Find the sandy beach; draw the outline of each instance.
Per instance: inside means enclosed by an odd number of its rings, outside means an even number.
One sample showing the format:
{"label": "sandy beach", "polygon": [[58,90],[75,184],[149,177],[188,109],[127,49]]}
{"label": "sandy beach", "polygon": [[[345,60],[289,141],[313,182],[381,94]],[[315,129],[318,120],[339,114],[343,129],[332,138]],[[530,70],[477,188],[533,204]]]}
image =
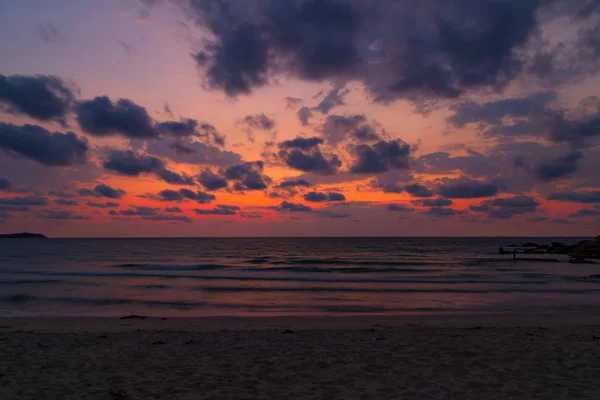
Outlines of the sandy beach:
{"label": "sandy beach", "polygon": [[317,399],[387,399],[391,398],[458,399],[505,398],[518,399],[544,398],[587,399],[600,397],[600,317],[580,314],[542,315],[433,316],[306,318],[200,318],[193,319],[47,318],[0,318],[0,391],[3,399]]}

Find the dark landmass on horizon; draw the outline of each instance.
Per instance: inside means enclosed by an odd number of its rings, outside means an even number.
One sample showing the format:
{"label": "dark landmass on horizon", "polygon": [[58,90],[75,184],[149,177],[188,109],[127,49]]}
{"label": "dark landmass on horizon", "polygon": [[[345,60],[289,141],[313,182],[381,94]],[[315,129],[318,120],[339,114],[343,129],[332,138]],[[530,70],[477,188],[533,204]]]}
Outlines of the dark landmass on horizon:
{"label": "dark landmass on horizon", "polygon": [[45,235],[37,233],[31,233],[25,232],[23,233],[16,233],[4,234],[0,234],[0,239],[48,239]]}

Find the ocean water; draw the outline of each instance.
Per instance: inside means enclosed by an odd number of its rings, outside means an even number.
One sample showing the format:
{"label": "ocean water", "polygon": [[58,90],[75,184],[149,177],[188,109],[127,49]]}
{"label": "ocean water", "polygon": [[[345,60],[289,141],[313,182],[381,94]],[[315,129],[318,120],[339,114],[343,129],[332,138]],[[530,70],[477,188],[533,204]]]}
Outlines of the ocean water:
{"label": "ocean water", "polygon": [[[100,239],[0,240],[0,316],[119,316],[132,313],[156,316],[243,316],[455,313],[540,312],[563,310],[600,310],[600,284],[580,282],[571,278],[600,273],[600,265],[570,265],[565,256],[541,255],[539,261],[513,261],[512,255],[498,255],[498,247],[533,241],[541,244],[553,242],[575,243],[579,238],[206,238],[170,239]],[[558,262],[541,262],[548,258],[559,258]]]}

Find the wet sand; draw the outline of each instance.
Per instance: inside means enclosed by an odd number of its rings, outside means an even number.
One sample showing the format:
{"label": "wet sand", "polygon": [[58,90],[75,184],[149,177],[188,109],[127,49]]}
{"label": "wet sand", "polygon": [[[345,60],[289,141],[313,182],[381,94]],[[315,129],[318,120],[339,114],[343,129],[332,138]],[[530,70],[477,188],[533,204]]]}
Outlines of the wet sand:
{"label": "wet sand", "polygon": [[295,399],[383,399],[398,398],[437,399],[454,398],[463,399],[600,398],[600,315],[564,314],[528,315],[357,317],[258,318],[134,319],[104,318],[0,318],[0,391],[2,399]]}

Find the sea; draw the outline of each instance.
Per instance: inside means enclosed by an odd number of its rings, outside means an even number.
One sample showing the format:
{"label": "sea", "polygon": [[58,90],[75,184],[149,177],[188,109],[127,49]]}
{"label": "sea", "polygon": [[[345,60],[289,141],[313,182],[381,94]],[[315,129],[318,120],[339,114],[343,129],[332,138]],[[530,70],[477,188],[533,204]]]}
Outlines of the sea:
{"label": "sea", "polygon": [[578,280],[582,277],[600,273],[600,265],[568,264],[568,257],[559,255],[524,255],[499,255],[499,247],[534,242],[547,245],[552,242],[574,243],[585,238],[418,238],[200,238],[80,239],[0,239],[0,316],[120,316],[132,314],[166,317],[239,316],[313,316],[409,314],[514,313],[538,313],[560,311],[600,311],[600,284]]}

